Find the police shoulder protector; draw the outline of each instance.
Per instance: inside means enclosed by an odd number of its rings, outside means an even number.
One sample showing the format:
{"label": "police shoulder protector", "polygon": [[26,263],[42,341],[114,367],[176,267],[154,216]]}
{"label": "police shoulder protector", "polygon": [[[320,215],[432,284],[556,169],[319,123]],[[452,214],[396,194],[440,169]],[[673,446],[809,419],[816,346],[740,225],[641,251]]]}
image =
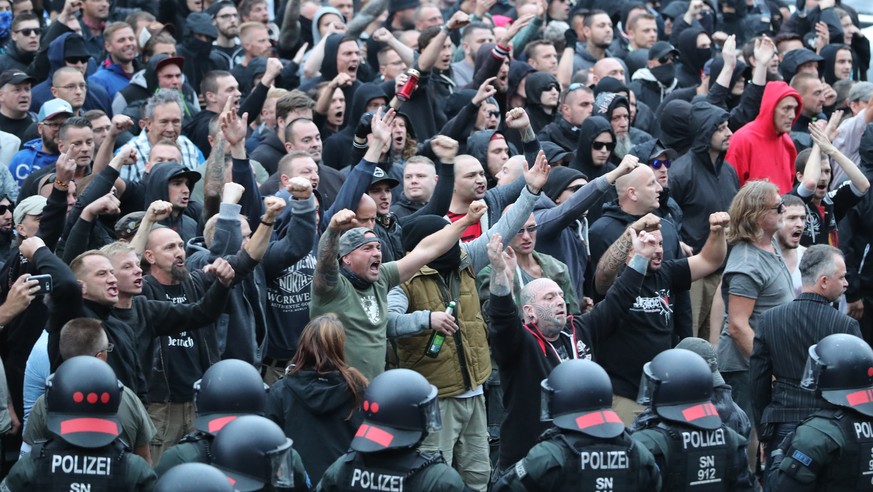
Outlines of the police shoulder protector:
{"label": "police shoulder protector", "polygon": [[728,428],[723,425],[713,430],[694,428],[689,426],[661,423],[654,429],[667,437],[669,444],[669,455],[666,460],[666,470],[661,471],[664,476],[664,490],[723,491],[729,490],[736,477],[730,477],[730,473],[738,468],[734,466],[736,446]]}
{"label": "police shoulder protector", "polygon": [[566,464],[562,471],[562,482],[567,485],[578,484],[578,490],[613,490],[617,491],[638,490],[640,486],[637,472],[641,467],[639,451],[635,442],[625,433],[615,438],[607,439],[592,438],[576,433],[562,433],[554,439],[564,449]]}
{"label": "police shoulder protector", "polygon": [[87,449],[72,446],[60,440],[53,440],[34,448],[32,452],[36,467],[33,483],[33,490],[59,490],[99,492],[114,492],[127,489],[126,475],[129,451],[122,441],[116,440],[104,447]]}

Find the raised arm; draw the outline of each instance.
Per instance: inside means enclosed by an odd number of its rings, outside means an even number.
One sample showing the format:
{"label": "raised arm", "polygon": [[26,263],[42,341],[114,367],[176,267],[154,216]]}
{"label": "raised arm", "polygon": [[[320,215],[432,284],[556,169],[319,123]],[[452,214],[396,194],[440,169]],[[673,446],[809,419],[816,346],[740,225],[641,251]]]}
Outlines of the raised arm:
{"label": "raised arm", "polygon": [[272,196],[264,199],[265,208],[266,208],[264,215],[260,218],[260,223],[253,235],[244,248],[252,260],[259,262],[263,257],[269,244],[273,231],[275,220],[284,209],[286,205],[286,201],[282,198]]}
{"label": "raised arm", "polygon": [[605,252],[596,266],[595,281],[595,289],[598,294],[605,295],[614,282],[620,270],[626,263],[633,246],[633,238],[642,231],[652,231],[660,229],[660,218],[650,213],[634,222]]}
{"label": "raised arm", "polygon": [[167,218],[172,213],[173,207],[171,203],[165,201],[157,200],[150,204],[140,223],[140,225],[136,233],[130,243],[133,246],[138,257],[141,257],[147,247],[149,234],[156,223]]}
{"label": "raised arm", "polygon": [[418,66],[422,72],[427,72],[431,70],[437,59],[445,41],[449,35],[451,31],[463,28],[470,22],[469,16],[461,10],[455,12],[446,24],[421,53],[418,60]]}
{"label": "raised arm", "polygon": [[113,156],[116,140],[119,135],[133,126],[133,120],[128,116],[119,114],[112,117],[109,133],[104,139],[94,158],[92,168],[92,174],[99,174],[110,162]]}
{"label": "raised arm", "polygon": [[574,28],[570,27],[564,32],[565,46],[559,61],[557,79],[562,88],[567,89],[571,83],[573,74],[573,66],[578,35]]}
{"label": "raised arm", "polygon": [[396,262],[400,283],[407,281],[422,267],[447,251],[460,240],[460,236],[467,227],[478,222],[488,208],[483,201],[473,201],[465,216],[457,221],[423,239],[409,254]]}
{"label": "raised arm", "polygon": [[383,43],[395,50],[407,67],[412,67],[415,61],[414,50],[401,42],[386,28],[382,27],[373,32],[372,39],[378,42]]}
{"label": "raised arm", "polygon": [[328,294],[337,287],[339,278],[339,264],[338,260],[339,244],[339,239],[343,232],[351,228],[356,214],[352,211],[344,208],[333,215],[328,226],[322,235],[318,245],[317,259],[313,284],[314,291],[322,295]]}
{"label": "raised arm", "polygon": [[727,212],[717,212],[710,215],[709,219],[710,227],[710,234],[700,253],[688,258],[688,263],[692,282],[707,276],[716,271],[721,267],[724,262],[727,251],[727,246],[725,238],[725,229],[730,223],[730,217]]}
{"label": "raised arm", "polygon": [[[870,182],[864,174],[855,163],[836,148],[831,142],[826,133],[815,125],[810,125],[810,134],[816,146],[820,147],[824,153],[838,164],[849,178],[852,185],[859,195],[866,194],[870,187]],[[810,160],[813,159],[811,154]],[[815,154],[815,149],[812,154]]]}
{"label": "raised arm", "polygon": [[289,228],[294,233],[288,233],[280,240],[271,242],[263,259],[264,271],[268,279],[276,278],[288,267],[296,263],[311,251],[316,231],[316,205],[311,183],[307,178],[295,177],[290,180],[290,191],[292,198],[290,206],[292,210],[292,216]]}
{"label": "raised arm", "polygon": [[286,4],[279,35],[278,44],[280,49],[286,51],[290,51],[296,44],[300,37],[301,28],[300,21],[300,14],[301,0],[289,0]]}

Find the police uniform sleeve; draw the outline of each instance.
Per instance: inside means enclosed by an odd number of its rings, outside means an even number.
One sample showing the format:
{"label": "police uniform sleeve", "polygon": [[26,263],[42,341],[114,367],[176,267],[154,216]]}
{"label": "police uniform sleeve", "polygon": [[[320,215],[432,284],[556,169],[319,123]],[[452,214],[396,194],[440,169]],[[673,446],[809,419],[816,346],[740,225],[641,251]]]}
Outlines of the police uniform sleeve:
{"label": "police uniform sleeve", "polygon": [[514,491],[518,492],[529,491],[528,485],[533,484],[539,489],[546,490],[553,490],[560,484],[560,480],[563,461],[563,453],[559,446],[550,442],[541,442],[532,448],[526,457],[508,469],[491,490],[493,492]]}
{"label": "police uniform sleeve", "polygon": [[198,443],[190,443],[186,442],[177,444],[169,448],[161,455],[160,459],[154,468],[156,473],[159,477],[175,466],[186,463],[202,462],[203,460],[200,455]]}
{"label": "police uniform sleeve", "polygon": [[294,492],[307,492],[312,490],[312,486],[311,481],[304,467],[302,459],[297,451],[293,447],[291,450],[293,456],[294,470],[293,474],[294,476]]}
{"label": "police uniform sleeve", "polygon": [[118,415],[124,429],[129,429],[133,431],[133,442],[129,443],[131,447],[135,449],[142,446],[150,444],[157,432],[155,427],[144,406],[134,392],[125,386],[122,395],[122,406],[119,410]]}
{"label": "police uniform sleeve", "polygon": [[139,492],[150,492],[154,487],[157,480],[157,476],[154,471],[144,459],[137,455],[131,454],[127,454],[127,483],[135,490]]}
{"label": "police uniform sleeve", "polygon": [[734,467],[729,477],[736,477],[732,490],[738,492],[751,492],[755,491],[754,480],[748,465],[747,444],[747,440],[732,429],[726,428],[735,448]]}
{"label": "police uniform sleeve", "polygon": [[657,464],[654,455],[643,445],[638,445],[633,447],[639,455],[640,468],[638,472],[639,490],[644,490],[657,492],[662,489],[662,479],[659,466]]}
{"label": "police uniform sleeve", "polygon": [[465,492],[470,490],[463,481],[459,473],[446,463],[438,463],[430,466],[423,472],[424,474],[419,483],[420,488],[415,489],[424,492]]}
{"label": "police uniform sleeve", "polygon": [[47,431],[45,399],[43,394],[35,402],[28,417],[23,434],[23,441],[31,445],[41,440],[45,440],[49,437]]}
{"label": "police uniform sleeve", "polygon": [[325,472],[314,490],[317,492],[330,492],[339,491],[337,480],[340,475],[342,467],[344,466],[347,455],[343,455],[334,462]]}
{"label": "police uniform sleeve", "polygon": [[652,430],[645,429],[634,433],[630,436],[649,451],[653,458],[659,470],[664,470],[669,457],[666,455],[669,451],[669,444],[660,432]]}
{"label": "police uniform sleeve", "polygon": [[0,484],[0,492],[24,492],[32,490],[31,484],[36,468],[36,467],[29,453],[19,459],[11,469],[9,473]]}
{"label": "police uniform sleeve", "polygon": [[833,456],[837,455],[842,444],[834,439],[841,434],[840,429],[835,425],[823,419],[813,419],[800,425],[796,430],[790,446],[778,468],[772,478],[771,490],[799,492],[816,490],[816,483],[818,475],[822,468],[827,466]]}

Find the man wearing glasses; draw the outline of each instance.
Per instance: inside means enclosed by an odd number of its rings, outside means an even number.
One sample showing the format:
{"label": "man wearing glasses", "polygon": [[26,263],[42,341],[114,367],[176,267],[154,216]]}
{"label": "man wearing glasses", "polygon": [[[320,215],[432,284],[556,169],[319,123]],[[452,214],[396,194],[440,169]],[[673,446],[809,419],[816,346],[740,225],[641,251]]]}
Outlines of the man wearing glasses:
{"label": "man wearing glasses", "polygon": [[10,172],[20,185],[24,183],[25,179],[33,172],[39,169],[53,165],[57,161],[59,154],[58,144],[59,128],[73,114],[73,110],[69,103],[61,99],[53,99],[43,104],[38,116],[38,129],[40,138],[29,141],[23,145],[23,149],[14,156],[9,165]]}
{"label": "man wearing glasses", "polygon": [[11,25],[11,38],[12,42],[7,45],[6,52],[0,58],[0,72],[10,69],[26,70],[34,58],[40,46],[40,38],[41,30],[38,18],[32,13],[22,14],[14,18]]}

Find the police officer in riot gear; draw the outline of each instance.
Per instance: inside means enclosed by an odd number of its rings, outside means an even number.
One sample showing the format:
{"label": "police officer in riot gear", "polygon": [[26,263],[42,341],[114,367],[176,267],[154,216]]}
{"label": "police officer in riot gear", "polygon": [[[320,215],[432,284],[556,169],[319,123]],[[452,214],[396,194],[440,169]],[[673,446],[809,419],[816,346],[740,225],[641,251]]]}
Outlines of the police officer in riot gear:
{"label": "police officer in riot gear", "polygon": [[234,489],[225,473],[209,465],[201,463],[185,463],[172,468],[162,475],[155,486],[154,492],[234,492]]}
{"label": "police officer in riot gear", "polygon": [[257,370],[250,364],[244,361],[235,359],[226,359],[212,365],[194,385],[195,394],[194,401],[196,415],[195,422],[195,431],[183,437],[180,443],[164,452],[154,470],[161,476],[176,465],[184,463],[213,463],[210,447],[215,434],[228,422],[241,415],[264,415],[266,396],[268,389]]}
{"label": "police officer in riot gear", "polygon": [[299,455],[292,447],[292,440],[286,437],[282,429],[272,421],[264,417],[252,415],[239,417],[226,424],[216,436],[211,447],[214,458],[213,465],[230,477],[235,489],[241,492],[266,491],[287,491],[304,492],[310,490],[310,482]]}
{"label": "police officer in riot gear", "polygon": [[671,349],[661,353],[644,365],[638,403],[650,405],[657,418],[648,420],[645,428],[634,433],[632,437],[652,452],[662,473],[664,491],[754,491],[754,486],[746,455],[746,439],[724,425],[712,401],[713,383],[711,371],[705,360],[696,353],[683,349]]}
{"label": "police officer in riot gear", "polygon": [[17,462],[0,486],[0,491],[26,491],[59,490],[104,492],[151,490],[157,478],[146,461],[130,452],[129,447],[119,438],[121,427],[117,414],[122,392],[122,386],[111,367],[105,362],[93,356],[78,356],[66,360],[46,382],[47,427],[52,436],[49,440],[35,443],[31,451]]}
{"label": "police officer in riot gear", "polygon": [[612,409],[612,386],[608,374],[596,363],[588,360],[578,359],[563,362],[554,368],[547,379],[542,380],[542,421],[550,421],[555,425],[541,436],[541,442],[531,449],[526,457],[508,469],[491,491],[560,491],[579,490],[656,491],[661,489],[661,478],[653,456],[647,449],[634,441],[626,431],[619,417]]}
{"label": "police officer in riot gear", "polygon": [[437,389],[418,373],[407,369],[394,369],[385,372],[375,378],[365,392],[362,406],[364,420],[351,443],[351,451],[341,457],[325,472],[316,490],[325,492],[342,491],[394,491],[411,490],[423,492],[436,491],[462,491],[467,489],[459,474],[444,460],[441,453],[422,453],[417,448],[429,432],[435,432],[441,428]]}
{"label": "police officer in riot gear", "polygon": [[768,489],[775,491],[851,491],[873,490],[873,350],[863,339],[847,334],[832,334],[809,348],[806,368],[800,383],[802,388],[812,391],[829,404],[830,408],[819,410],[798,426],[794,433],[788,436],[773,454],[772,474],[768,478]]}

